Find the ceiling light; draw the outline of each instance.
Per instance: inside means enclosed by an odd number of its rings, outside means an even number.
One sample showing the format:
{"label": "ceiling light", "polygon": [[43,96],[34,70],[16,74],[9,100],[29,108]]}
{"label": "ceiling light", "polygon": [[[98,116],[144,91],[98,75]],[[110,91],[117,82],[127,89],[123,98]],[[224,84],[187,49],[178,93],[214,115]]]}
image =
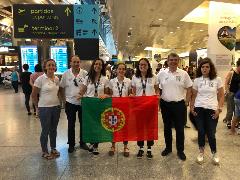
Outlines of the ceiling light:
{"label": "ceiling light", "polygon": [[132,30],[132,27],[130,27],[129,30]]}
{"label": "ceiling light", "polygon": [[193,43],[196,44],[198,42],[194,41]]}
{"label": "ceiling light", "polygon": [[157,20],[161,21],[164,19],[160,18]]}
{"label": "ceiling light", "polygon": [[175,32],[170,32],[170,34],[173,34]]}
{"label": "ceiling light", "polygon": [[179,25],[177,28],[178,29],[180,29]]}
{"label": "ceiling light", "polygon": [[154,51],[167,52],[171,50],[171,49],[157,48],[151,47],[146,47],[144,50],[150,51]]}
{"label": "ceiling light", "polygon": [[128,41],[125,42],[128,43]]}
{"label": "ceiling light", "polygon": [[201,32],[205,30],[200,29],[199,31]]}

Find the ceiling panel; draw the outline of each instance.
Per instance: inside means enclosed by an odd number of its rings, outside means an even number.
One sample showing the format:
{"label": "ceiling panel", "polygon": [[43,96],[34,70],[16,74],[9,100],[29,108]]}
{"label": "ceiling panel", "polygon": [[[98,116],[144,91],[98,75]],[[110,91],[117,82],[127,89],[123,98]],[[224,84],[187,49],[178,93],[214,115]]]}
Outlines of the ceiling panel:
{"label": "ceiling panel", "polygon": [[[186,0],[182,1],[176,0],[168,0],[170,1],[162,0],[108,0],[107,4],[110,14],[114,37],[118,44],[118,48],[125,57],[134,56],[147,53],[143,49],[148,46],[175,49],[176,52],[181,52],[188,51],[192,49],[202,48],[206,47],[208,35],[207,30],[208,26],[205,24],[185,22],[180,21],[181,19],[198,6],[204,2],[204,0]],[[225,0],[225,2],[240,3],[240,0]],[[131,35],[129,38],[127,33],[131,31]],[[132,30],[128,29],[132,27]]]}

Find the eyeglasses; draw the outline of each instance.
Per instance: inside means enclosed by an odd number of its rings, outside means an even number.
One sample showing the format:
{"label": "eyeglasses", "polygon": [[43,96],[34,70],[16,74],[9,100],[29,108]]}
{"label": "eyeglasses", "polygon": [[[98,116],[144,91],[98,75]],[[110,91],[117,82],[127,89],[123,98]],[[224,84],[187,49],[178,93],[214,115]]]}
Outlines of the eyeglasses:
{"label": "eyeglasses", "polygon": [[75,86],[78,87],[78,84],[76,78],[73,80]]}

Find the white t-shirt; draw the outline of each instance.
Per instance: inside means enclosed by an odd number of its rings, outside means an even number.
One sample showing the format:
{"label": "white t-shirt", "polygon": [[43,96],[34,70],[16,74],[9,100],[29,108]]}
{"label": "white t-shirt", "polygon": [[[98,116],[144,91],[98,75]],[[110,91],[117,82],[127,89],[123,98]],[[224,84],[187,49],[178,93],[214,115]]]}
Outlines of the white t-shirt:
{"label": "white t-shirt", "polygon": [[[89,80],[87,75],[84,80],[83,85],[87,86],[87,90],[85,94],[84,93],[84,97],[94,97],[95,93],[95,84],[90,81],[90,78]],[[104,89],[109,87],[109,81],[106,76],[101,76],[100,80],[98,85],[96,85],[97,87],[97,92],[98,96],[103,95],[104,95]]]}
{"label": "white t-shirt", "polygon": [[132,79],[132,86],[136,88],[136,96],[142,96],[143,94],[143,86],[146,82],[146,87],[145,92],[146,96],[149,96],[156,95],[154,86],[157,85],[158,85],[157,79],[155,75],[154,74],[152,78],[147,78],[145,82],[143,81],[141,81],[141,77],[138,78],[134,75]]}
{"label": "white t-shirt", "polygon": [[217,110],[218,106],[217,94],[219,88],[223,87],[222,81],[220,77],[214,78],[216,79],[211,80],[208,78],[199,77],[194,80],[193,86],[194,87],[192,88],[199,92],[197,92],[197,96],[196,97],[194,106],[196,107],[200,107],[208,109]]}
{"label": "white t-shirt", "polygon": [[131,88],[131,80],[128,78],[124,77],[123,81],[121,82],[118,81],[117,77],[115,78],[110,80],[109,84],[109,88],[111,89],[113,93],[112,96],[115,97],[120,97],[120,93],[122,92],[122,97],[124,97],[128,96],[128,93]]}
{"label": "white t-shirt", "polygon": [[80,70],[79,74],[75,77],[73,73],[72,72],[72,68],[71,68],[65,72],[64,73],[62,76],[61,82],[60,83],[60,87],[65,88],[65,91],[66,101],[72,104],[79,105],[80,105],[80,100],[77,99],[78,94],[79,96],[80,87],[82,84],[87,74],[87,71],[80,69]]}
{"label": "white t-shirt", "polygon": [[42,74],[44,75],[39,76],[34,83],[34,86],[40,89],[40,94],[39,92],[40,97],[39,98],[38,107],[52,107],[60,105],[60,102],[58,97],[59,85],[59,80],[57,76],[56,75],[54,81],[48,78],[46,74]]}
{"label": "white t-shirt", "polygon": [[192,86],[192,81],[189,76],[187,72],[181,69],[177,68],[178,69],[174,72],[169,71],[169,68],[168,68],[163,71],[160,72],[157,77],[158,79],[159,84],[159,88],[163,90],[162,91],[161,99],[168,102],[175,101],[180,101],[185,99],[186,93],[186,88],[188,88]]}

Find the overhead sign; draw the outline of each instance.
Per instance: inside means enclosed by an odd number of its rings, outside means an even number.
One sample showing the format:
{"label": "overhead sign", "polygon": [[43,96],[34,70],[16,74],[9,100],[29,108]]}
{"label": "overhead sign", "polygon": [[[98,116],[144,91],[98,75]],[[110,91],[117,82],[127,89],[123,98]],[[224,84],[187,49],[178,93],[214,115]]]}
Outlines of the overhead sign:
{"label": "overhead sign", "polygon": [[17,38],[73,38],[73,5],[59,5],[31,4],[14,4],[13,7],[14,32],[14,37]]}
{"label": "overhead sign", "polygon": [[98,5],[74,5],[74,38],[77,39],[98,39],[99,37],[99,10]]}

